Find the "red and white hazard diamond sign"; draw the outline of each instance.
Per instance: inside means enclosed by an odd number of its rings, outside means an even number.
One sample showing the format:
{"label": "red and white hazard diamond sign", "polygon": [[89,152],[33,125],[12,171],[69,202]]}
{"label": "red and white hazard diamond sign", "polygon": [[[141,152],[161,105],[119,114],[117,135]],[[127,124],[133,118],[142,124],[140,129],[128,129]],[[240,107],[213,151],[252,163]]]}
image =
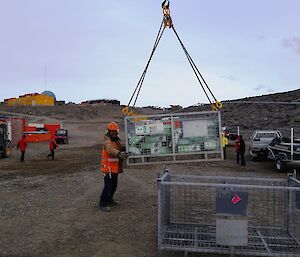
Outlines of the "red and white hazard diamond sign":
{"label": "red and white hazard diamond sign", "polygon": [[242,200],[237,194],[235,194],[231,201],[233,204],[236,204]]}

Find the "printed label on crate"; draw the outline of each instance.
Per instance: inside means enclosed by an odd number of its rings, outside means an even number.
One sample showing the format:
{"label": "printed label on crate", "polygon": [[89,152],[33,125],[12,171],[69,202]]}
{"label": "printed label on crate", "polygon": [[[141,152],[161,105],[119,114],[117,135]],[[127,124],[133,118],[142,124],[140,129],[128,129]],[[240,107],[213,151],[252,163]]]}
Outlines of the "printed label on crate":
{"label": "printed label on crate", "polygon": [[154,122],[152,123],[140,125],[136,125],[135,127],[135,131],[136,135],[140,135],[155,134],[162,134],[164,131],[164,127],[162,122]]}

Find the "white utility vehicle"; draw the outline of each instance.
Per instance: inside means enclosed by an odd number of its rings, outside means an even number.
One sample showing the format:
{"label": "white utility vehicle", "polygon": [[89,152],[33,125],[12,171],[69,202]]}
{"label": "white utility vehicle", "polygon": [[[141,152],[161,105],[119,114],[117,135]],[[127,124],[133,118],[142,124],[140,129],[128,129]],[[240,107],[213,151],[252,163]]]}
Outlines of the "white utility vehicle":
{"label": "white utility vehicle", "polygon": [[263,159],[267,159],[269,150],[268,151],[268,147],[271,142],[274,138],[282,138],[282,134],[277,130],[255,130],[252,135],[250,139],[250,141],[249,154],[252,159],[252,160]]}

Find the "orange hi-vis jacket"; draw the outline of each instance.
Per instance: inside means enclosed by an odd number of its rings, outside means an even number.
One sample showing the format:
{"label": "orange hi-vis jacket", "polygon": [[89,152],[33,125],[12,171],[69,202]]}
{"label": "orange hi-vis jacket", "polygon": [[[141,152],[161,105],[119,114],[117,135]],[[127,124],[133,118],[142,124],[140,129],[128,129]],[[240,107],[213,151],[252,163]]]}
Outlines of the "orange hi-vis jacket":
{"label": "orange hi-vis jacket", "polygon": [[103,173],[119,173],[122,169],[120,160],[118,156],[122,148],[122,147],[119,140],[117,141],[112,141],[110,137],[106,135],[104,137],[104,147],[102,151],[101,169]]}

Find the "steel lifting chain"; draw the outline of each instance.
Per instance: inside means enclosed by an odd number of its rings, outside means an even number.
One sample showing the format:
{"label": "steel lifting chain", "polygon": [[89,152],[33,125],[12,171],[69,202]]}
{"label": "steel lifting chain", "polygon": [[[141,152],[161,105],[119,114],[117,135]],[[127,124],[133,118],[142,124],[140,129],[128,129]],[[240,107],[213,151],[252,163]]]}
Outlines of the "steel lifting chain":
{"label": "steel lifting chain", "polygon": [[133,101],[133,103],[132,107],[134,107],[136,103],[142,87],[147,71],[150,63],[157,47],[163,34],[165,27],[163,27],[164,22],[163,20],[161,24],[152,50],[148,61],[139,80],[131,97],[128,103],[128,104],[122,111],[124,115],[133,115],[133,112],[129,110],[129,107],[132,101]]}
{"label": "steel lifting chain", "polygon": [[[172,28],[179,42],[182,47],[185,54],[193,70],[195,75],[205,94],[212,107],[213,110],[218,110],[222,108],[222,103],[218,102],[216,98],[210,89],[208,85],[189,54],[178,34],[173,24],[172,19],[170,15],[170,8],[169,10],[170,3],[168,0],[164,0],[163,4],[162,2],[163,19],[161,24],[153,47],[148,61],[139,80],[131,97],[127,105],[122,111],[124,115],[134,115],[134,113],[128,109],[133,100],[133,108],[136,103],[142,87],[147,71],[153,56],[158,45],[160,41],[164,31],[166,27]],[[204,84],[214,100],[214,104],[211,100],[203,84]]]}
{"label": "steel lifting chain", "polygon": [[[174,25],[172,25],[172,28],[179,42],[182,47],[185,54],[193,70],[196,77],[206,96],[213,110],[218,110],[222,108],[222,103],[219,102],[214,95],[206,82],[204,78],[197,67],[187,50],[175,29]],[[204,84],[211,95],[214,101],[214,102],[211,100],[208,94],[203,85]]]}

